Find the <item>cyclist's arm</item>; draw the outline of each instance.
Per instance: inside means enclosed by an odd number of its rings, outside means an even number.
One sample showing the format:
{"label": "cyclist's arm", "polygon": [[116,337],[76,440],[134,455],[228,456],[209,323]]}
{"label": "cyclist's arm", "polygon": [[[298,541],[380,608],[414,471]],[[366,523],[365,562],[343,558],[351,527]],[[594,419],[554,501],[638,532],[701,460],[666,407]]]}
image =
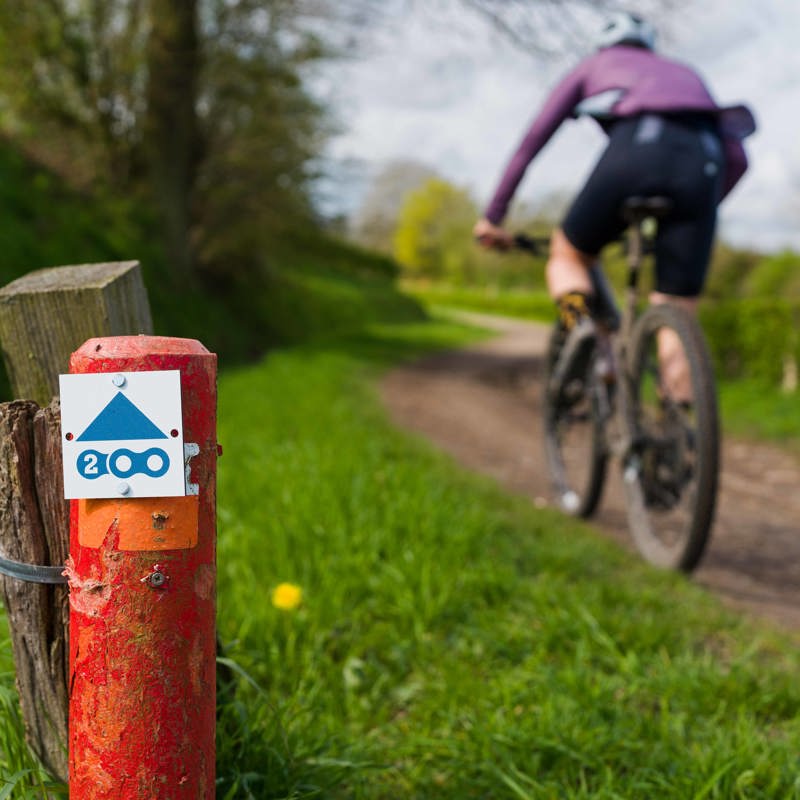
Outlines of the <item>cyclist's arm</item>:
{"label": "cyclist's arm", "polygon": [[485,219],[495,225],[499,225],[505,216],[510,202],[530,163],[549,140],[564,120],[571,116],[576,105],[583,97],[584,72],[583,65],[579,65],[555,87],[511,158],[484,215]]}

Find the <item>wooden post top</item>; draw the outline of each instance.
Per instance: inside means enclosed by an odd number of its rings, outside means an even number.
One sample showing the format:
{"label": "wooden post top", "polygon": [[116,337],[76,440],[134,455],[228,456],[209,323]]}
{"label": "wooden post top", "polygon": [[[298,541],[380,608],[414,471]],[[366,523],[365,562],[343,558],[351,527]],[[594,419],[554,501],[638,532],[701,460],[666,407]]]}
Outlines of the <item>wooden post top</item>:
{"label": "wooden post top", "polygon": [[113,282],[131,270],[139,267],[139,261],[128,261],[61,266],[39,269],[22,276],[0,289],[0,303],[20,294],[55,291],[70,291],[78,289],[102,288]]}
{"label": "wooden post top", "polygon": [[90,338],[151,334],[154,328],[139,261],[127,261],[54,267],[33,271],[0,289],[0,344],[14,399],[34,399],[44,407],[58,391],[58,375],[67,372],[70,354]]}

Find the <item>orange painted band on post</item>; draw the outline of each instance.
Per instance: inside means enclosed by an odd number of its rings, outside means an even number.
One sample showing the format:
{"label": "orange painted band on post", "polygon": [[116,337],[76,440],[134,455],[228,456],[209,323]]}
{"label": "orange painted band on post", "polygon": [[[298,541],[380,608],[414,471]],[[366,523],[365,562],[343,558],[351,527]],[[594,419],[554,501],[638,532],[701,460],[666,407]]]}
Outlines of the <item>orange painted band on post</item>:
{"label": "orange painted band on post", "polygon": [[115,499],[83,499],[78,501],[78,533],[80,546],[100,548],[109,534],[118,536],[117,549],[121,551],[155,551],[192,548],[198,543],[198,526],[199,498],[195,496],[182,497]]}

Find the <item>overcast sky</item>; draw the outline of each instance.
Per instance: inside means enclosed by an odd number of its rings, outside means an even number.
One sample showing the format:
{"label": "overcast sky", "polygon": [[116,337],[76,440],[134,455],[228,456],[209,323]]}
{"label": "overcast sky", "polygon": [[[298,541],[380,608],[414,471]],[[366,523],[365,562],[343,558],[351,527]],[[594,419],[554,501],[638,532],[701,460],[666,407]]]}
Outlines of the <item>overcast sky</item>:
{"label": "overcast sky", "polygon": [[[339,161],[358,162],[360,175],[374,174],[386,161],[409,157],[429,164],[454,183],[469,187],[481,204],[487,200],[508,158],[551,87],[584,54],[546,59],[518,50],[454,9],[453,25],[440,13],[434,19],[424,10],[405,14],[380,33],[364,56],[326,71],[323,91],[332,99],[344,131],[332,144],[331,155]],[[800,2],[795,0],[700,0],[683,4],[664,31],[658,46],[663,53],[691,63],[700,71],[719,103],[747,102],[756,114],[760,131],[746,143],[752,167],[722,208],[721,236],[736,244],[771,249],[800,245],[800,44]],[[576,190],[601,151],[605,139],[590,119],[565,124],[529,169],[516,198],[536,205],[553,193]],[[350,210],[363,193],[363,182],[355,180],[338,185],[339,210]]]}

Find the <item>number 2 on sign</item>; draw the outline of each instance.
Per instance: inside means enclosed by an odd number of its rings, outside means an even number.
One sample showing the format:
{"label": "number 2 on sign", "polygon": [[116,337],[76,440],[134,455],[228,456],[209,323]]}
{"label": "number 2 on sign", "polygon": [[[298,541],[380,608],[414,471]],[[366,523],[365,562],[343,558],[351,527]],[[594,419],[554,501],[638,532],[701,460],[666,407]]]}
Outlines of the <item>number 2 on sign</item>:
{"label": "number 2 on sign", "polygon": [[101,453],[95,450],[86,450],[79,454],[77,461],[78,472],[85,478],[92,480],[108,473],[107,458],[106,454]]}

